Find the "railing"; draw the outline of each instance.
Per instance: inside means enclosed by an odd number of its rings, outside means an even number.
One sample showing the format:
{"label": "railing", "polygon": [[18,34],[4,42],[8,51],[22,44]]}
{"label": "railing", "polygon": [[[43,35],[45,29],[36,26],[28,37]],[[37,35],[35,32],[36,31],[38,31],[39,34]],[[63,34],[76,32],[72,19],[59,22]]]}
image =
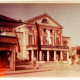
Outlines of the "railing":
{"label": "railing", "polygon": [[[69,47],[67,46],[59,46],[47,45],[41,45],[41,48],[56,48],[65,49],[69,49]],[[32,47],[37,47],[37,45],[28,45],[27,48]]]}

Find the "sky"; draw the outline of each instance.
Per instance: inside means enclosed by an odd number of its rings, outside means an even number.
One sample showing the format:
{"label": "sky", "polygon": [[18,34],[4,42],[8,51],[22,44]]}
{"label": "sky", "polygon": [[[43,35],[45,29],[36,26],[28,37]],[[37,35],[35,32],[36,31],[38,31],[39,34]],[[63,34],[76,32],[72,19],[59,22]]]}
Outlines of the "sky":
{"label": "sky", "polygon": [[13,3],[15,4],[11,3],[4,3],[6,4],[0,3],[0,14],[13,18],[18,20],[21,19],[22,21],[26,21],[27,20],[35,17],[40,15],[44,13],[46,13],[59,23],[61,25],[64,27],[63,30],[63,36],[70,37],[71,37],[72,45],[73,46],[80,46],[80,3],[22,3],[24,4],[20,3]]}

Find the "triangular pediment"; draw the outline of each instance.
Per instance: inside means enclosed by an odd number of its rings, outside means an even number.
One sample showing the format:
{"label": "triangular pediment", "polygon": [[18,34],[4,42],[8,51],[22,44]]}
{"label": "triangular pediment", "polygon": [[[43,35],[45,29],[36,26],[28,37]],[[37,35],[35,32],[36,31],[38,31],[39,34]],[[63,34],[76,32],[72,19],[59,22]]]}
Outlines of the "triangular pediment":
{"label": "triangular pediment", "polygon": [[56,27],[62,28],[63,27],[52,18],[47,14],[45,14],[47,13],[43,14],[39,16],[33,18],[29,20],[25,21],[25,23],[35,24],[35,22],[36,22],[41,25],[51,26]]}

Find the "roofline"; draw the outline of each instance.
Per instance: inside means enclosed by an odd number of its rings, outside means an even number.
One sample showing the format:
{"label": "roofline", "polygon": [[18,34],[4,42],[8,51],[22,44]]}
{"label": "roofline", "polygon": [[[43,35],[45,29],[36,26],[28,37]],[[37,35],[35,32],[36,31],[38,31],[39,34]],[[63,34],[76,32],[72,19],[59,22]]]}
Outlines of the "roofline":
{"label": "roofline", "polygon": [[0,37],[5,37],[16,38],[16,36],[10,36],[0,35]]}
{"label": "roofline", "polygon": [[17,42],[0,42],[1,45],[1,43],[4,44],[2,43],[13,44],[17,44]]}
{"label": "roofline", "polygon": [[[1,15],[0,13],[0,16],[10,19],[12,19],[12,22],[23,22],[18,20],[17,20],[13,18],[5,16],[6,15]],[[11,21],[9,20],[0,20],[1,21]]]}
{"label": "roofline", "polygon": [[29,23],[29,22],[42,16],[46,16],[45,15],[47,16],[54,22],[59,26],[62,28],[64,27],[61,25],[51,17],[46,13],[45,13],[41,15],[40,15],[28,20],[24,21],[24,23]]}
{"label": "roofline", "polygon": [[16,27],[15,29],[17,29],[23,27],[24,24],[25,26],[24,22],[22,25]]}
{"label": "roofline", "polygon": [[62,36],[62,38],[72,38],[70,37]]}
{"label": "roofline", "polygon": [[[15,32],[17,33],[22,33],[24,32]],[[15,33],[14,31],[10,33]],[[1,33],[5,33],[5,30],[4,32]],[[6,32],[10,32],[8,31],[6,31]]]}
{"label": "roofline", "polygon": [[[24,24],[28,25],[32,25],[37,26],[35,24],[27,23],[24,22],[22,25]],[[48,27],[55,28],[62,29],[61,27],[51,26]],[[47,27],[49,26],[47,25],[38,24],[38,25],[46,27]],[[19,26],[14,29],[17,29],[22,27],[24,26],[19,25],[21,26]]]}

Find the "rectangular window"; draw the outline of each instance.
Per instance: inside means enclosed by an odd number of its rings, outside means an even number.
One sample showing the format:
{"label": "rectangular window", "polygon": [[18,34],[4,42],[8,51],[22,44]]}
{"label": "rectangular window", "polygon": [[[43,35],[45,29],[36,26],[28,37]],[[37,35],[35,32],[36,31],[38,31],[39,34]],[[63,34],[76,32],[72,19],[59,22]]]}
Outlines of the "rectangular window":
{"label": "rectangular window", "polygon": [[46,32],[46,28],[44,28],[43,31]]}
{"label": "rectangular window", "polygon": [[53,37],[51,37],[51,45],[53,45]]}
{"label": "rectangular window", "polygon": [[56,45],[59,46],[59,39],[60,38],[56,37]]}
{"label": "rectangular window", "polygon": [[56,32],[57,37],[58,36],[59,36],[60,31],[58,29]]}
{"label": "rectangular window", "polygon": [[29,30],[32,31],[32,26],[29,26]]}
{"label": "rectangular window", "polygon": [[29,35],[29,45],[32,45],[32,35]]}
{"label": "rectangular window", "polygon": [[67,41],[63,41],[63,46],[67,46]]}
{"label": "rectangular window", "polygon": [[43,45],[47,44],[47,37],[45,36],[43,36]]}
{"label": "rectangular window", "polygon": [[50,29],[50,33],[54,32],[52,31],[54,30]]}

